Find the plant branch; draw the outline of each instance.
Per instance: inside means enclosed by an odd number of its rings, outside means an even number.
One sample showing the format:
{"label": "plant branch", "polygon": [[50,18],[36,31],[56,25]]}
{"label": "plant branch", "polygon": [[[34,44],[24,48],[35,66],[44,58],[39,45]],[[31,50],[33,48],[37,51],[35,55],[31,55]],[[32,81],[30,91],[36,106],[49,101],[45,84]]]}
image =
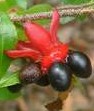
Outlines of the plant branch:
{"label": "plant branch", "polygon": [[[61,5],[60,7],[56,7],[57,11],[58,10],[60,17],[71,16],[75,16],[84,14],[88,15],[92,13],[94,13],[94,9],[90,7],[94,5],[94,3],[90,3],[88,4],[78,5],[74,6],[70,5],[72,6],[68,5],[70,6],[65,6],[61,8]],[[52,15],[54,9],[51,11],[47,12],[43,12],[31,14],[21,15],[17,16],[19,15],[14,16],[10,16],[10,19],[14,22],[22,22],[28,20],[28,19],[31,20],[46,19],[44,18],[49,19],[53,16]]]}
{"label": "plant branch", "polygon": [[69,9],[77,9],[90,8],[93,6],[94,6],[94,2],[92,3],[88,3],[77,5],[61,5],[56,7],[56,9],[60,10]]}

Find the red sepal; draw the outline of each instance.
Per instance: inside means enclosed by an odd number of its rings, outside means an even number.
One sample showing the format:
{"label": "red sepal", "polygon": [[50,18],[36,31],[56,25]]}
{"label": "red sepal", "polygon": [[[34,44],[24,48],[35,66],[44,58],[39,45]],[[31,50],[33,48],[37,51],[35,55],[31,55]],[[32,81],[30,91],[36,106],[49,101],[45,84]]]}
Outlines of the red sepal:
{"label": "red sepal", "polygon": [[51,36],[50,38],[50,33],[45,29],[41,26],[37,24],[33,23],[29,21],[28,21],[23,24],[26,35],[30,41],[32,46],[33,47],[38,50],[41,51],[42,54],[45,54],[46,52],[46,50],[48,50],[50,45],[52,44],[50,40]]}
{"label": "red sepal", "polygon": [[52,19],[50,27],[51,41],[55,43],[59,42],[58,41],[57,35],[57,31],[59,26],[59,17],[60,19],[58,11],[56,9],[53,13]]}
{"label": "red sepal", "polygon": [[39,57],[40,59],[40,53],[37,51],[30,49],[25,49],[21,50],[12,50],[4,52],[10,57],[13,58],[27,57],[28,57],[35,60],[36,61]]}

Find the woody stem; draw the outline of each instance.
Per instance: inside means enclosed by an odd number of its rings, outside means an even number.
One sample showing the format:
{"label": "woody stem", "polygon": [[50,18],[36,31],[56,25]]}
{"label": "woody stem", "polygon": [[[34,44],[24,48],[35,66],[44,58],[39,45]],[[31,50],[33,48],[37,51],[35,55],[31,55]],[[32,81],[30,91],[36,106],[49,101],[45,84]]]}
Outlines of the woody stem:
{"label": "woody stem", "polygon": [[[94,4],[94,3],[88,3],[90,4],[76,5],[77,6],[73,5],[74,6],[70,5],[66,6],[62,6],[54,7],[57,9],[60,16],[60,17],[69,16],[75,16],[84,14],[88,15],[94,13],[94,9],[92,7]],[[19,15],[14,16],[10,16],[10,19],[14,22],[19,22],[24,21],[28,19],[31,20],[44,19],[44,18],[49,19],[52,17],[53,10],[48,12],[43,12],[31,14],[21,15],[17,16]]]}

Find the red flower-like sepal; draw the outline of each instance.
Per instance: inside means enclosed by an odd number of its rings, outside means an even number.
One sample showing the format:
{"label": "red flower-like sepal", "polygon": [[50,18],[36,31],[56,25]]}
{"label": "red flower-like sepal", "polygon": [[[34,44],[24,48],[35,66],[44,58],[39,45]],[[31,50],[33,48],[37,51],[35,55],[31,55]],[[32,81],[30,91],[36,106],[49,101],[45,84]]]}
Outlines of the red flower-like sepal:
{"label": "red flower-like sepal", "polygon": [[28,21],[27,20],[24,24],[23,22],[23,27],[26,35],[28,39],[28,41],[19,41],[16,47],[16,50],[14,50],[6,51],[6,53],[9,57],[14,58],[23,57],[27,57],[31,58],[35,61],[37,61],[41,64],[41,68],[43,72],[46,72],[47,70],[53,62],[57,62],[62,61],[63,63],[66,57],[67,57],[68,51],[68,45],[66,44],[61,43],[58,39],[57,36],[57,32],[59,24],[59,15],[56,9],[53,13],[50,29],[50,31],[48,31],[38,24]]}

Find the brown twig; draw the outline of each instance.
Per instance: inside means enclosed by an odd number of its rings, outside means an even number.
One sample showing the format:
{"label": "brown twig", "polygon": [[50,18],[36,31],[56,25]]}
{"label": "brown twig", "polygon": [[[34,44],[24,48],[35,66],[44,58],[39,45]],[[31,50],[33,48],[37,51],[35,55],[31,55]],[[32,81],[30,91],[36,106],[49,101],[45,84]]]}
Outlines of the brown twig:
{"label": "brown twig", "polygon": [[[85,6],[85,4],[80,6],[78,5],[77,7],[77,5],[73,7],[71,6],[68,7],[68,6],[62,9],[60,8],[59,10],[59,6],[57,9],[60,15],[60,17],[69,16],[75,16],[84,14],[88,15],[89,14],[94,13],[94,9],[93,8],[89,8],[93,5],[94,5],[94,3],[90,4],[86,4]],[[45,19],[50,19],[52,16],[53,10],[48,12],[43,12],[31,14],[21,15],[17,16],[19,15],[14,16],[10,16],[10,19],[14,22],[18,22],[28,20],[26,19],[33,20],[43,19],[47,18]]]}
{"label": "brown twig", "polygon": [[84,3],[86,4],[74,5],[61,5],[56,7],[56,9],[60,10],[69,9],[77,9],[90,8],[93,6],[94,6],[94,3]]}

